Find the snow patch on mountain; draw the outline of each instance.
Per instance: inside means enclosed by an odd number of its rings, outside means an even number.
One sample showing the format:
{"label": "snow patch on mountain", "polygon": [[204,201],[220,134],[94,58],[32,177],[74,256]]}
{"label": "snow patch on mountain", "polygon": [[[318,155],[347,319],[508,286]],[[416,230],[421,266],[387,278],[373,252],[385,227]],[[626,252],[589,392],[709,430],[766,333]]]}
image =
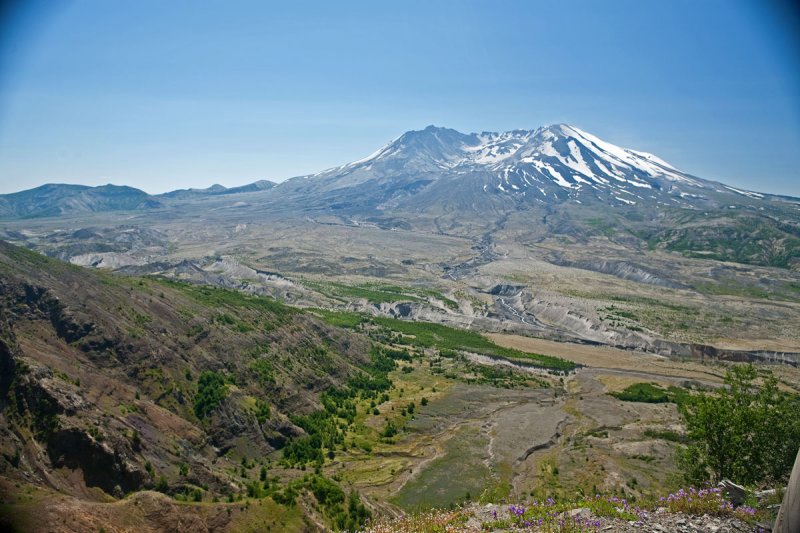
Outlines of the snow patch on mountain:
{"label": "snow patch on mountain", "polygon": [[362,205],[381,210],[392,208],[426,209],[432,206],[450,205],[462,208],[495,208],[504,202],[549,204],[563,202],[598,203],[621,207],[646,205],[655,208],[668,205],[694,208],[716,204],[721,195],[742,195],[754,199],[762,199],[768,196],[732,188],[691,176],[651,153],[616,146],[572,125],[556,124],[532,130],[515,130],[503,132],[462,133],[452,129],[430,126],[420,130],[406,132],[365,158],[312,175],[310,179],[289,180],[278,186],[278,193],[307,202],[314,201],[321,205],[331,201],[335,209],[352,209]]}

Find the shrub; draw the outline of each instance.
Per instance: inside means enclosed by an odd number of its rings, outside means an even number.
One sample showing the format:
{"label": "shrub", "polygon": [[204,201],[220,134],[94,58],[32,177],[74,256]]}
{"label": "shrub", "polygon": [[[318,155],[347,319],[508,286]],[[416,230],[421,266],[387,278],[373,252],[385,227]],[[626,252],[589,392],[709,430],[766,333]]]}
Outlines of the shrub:
{"label": "shrub", "polygon": [[773,375],[769,373],[759,387],[757,380],[757,372],[752,365],[733,366],[726,374],[725,385],[717,393],[692,396],[680,406],[685,419],[691,443],[680,454],[679,459],[688,479],[695,481],[717,480],[726,478],[738,483],[748,485],[784,481],[790,473],[800,442],[800,400],[797,396],[780,391]]}
{"label": "shrub", "polygon": [[197,382],[197,392],[194,402],[194,411],[196,416],[201,419],[211,413],[219,404],[225,396],[226,392],[225,380],[223,376],[217,373],[210,371],[203,371]]}

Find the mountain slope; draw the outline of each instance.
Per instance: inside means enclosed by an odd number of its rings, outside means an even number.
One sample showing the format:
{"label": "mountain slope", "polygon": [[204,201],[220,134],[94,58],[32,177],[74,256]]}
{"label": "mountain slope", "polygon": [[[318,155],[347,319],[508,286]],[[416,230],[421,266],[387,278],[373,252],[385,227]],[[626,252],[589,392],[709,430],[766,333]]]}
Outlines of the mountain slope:
{"label": "mountain slope", "polygon": [[[164,208],[154,220],[191,221],[202,211],[202,220],[236,220],[238,225],[274,219],[291,220],[333,217],[326,222],[351,224],[365,222],[386,229],[422,230],[488,241],[504,227],[531,240],[566,237],[585,244],[588,236],[616,233],[615,244],[637,252],[645,248],[679,252],[686,256],[791,268],[800,266],[800,199],[743,190],[696,177],[678,169],[654,155],[613,145],[573,126],[558,124],[537,129],[464,134],[455,130],[430,126],[420,131],[409,131],[365,158],[311,175],[294,178],[277,185],[265,180],[229,189],[221,186],[174,191],[152,198],[132,188],[51,185],[0,197],[0,218],[41,217],[121,209],[141,209],[160,205]],[[130,250],[105,238],[81,239],[52,234],[59,242],[56,248],[18,230],[4,233],[6,238],[82,264],[112,264],[116,259],[98,255]],[[133,259],[116,258],[129,265]]]}
{"label": "mountain slope", "polygon": [[205,189],[181,189],[172,191],[157,195],[159,197],[177,199],[188,199],[196,197],[211,196],[219,196],[244,193],[265,191],[273,188],[276,184],[268,180],[260,180],[255,182],[237,187],[227,188],[219,184],[215,184]]}
{"label": "mountain slope", "polygon": [[295,210],[325,212],[348,218],[364,218],[381,226],[414,228],[489,239],[504,227],[513,232],[536,233],[535,239],[559,236],[585,243],[588,236],[605,235],[628,249],[664,249],[691,257],[793,268],[800,266],[800,199],[741,190],[685,173],[654,155],[613,145],[573,126],[558,124],[533,130],[472,134],[431,126],[423,130],[408,132],[364,159],[308,176],[281,183],[272,191],[273,205],[294,206]]}
{"label": "mountain slope", "polygon": [[[370,362],[367,340],[270,299],[245,296],[239,293],[172,282],[115,277],[53,260],[0,241],[0,455],[0,487],[10,479],[86,500],[103,501],[135,491],[156,488],[177,498],[193,493],[205,499],[243,492],[249,476],[258,477],[258,465],[247,458],[262,458],[304,433],[289,417],[318,410],[321,391],[344,384]],[[270,473],[298,477],[276,470]]]}
{"label": "mountain slope", "polygon": [[772,199],[777,197],[732,188],[692,176],[675,168],[652,154],[622,148],[602,140],[573,126],[559,124],[532,130],[517,130],[501,133],[464,134],[451,129],[430,126],[424,130],[408,132],[366,158],[313,175],[290,180],[279,185],[274,192],[288,196],[302,196],[313,205],[323,205],[323,198],[335,207],[367,207],[379,210],[404,209],[416,210],[451,204],[455,207],[477,209],[500,201],[509,205],[552,205],[568,201],[626,207],[638,205],[676,207],[718,207],[727,201]]}
{"label": "mountain slope", "polygon": [[693,176],[676,168],[654,155],[617,146],[571,125],[557,124],[536,129],[464,134],[455,130],[431,126],[419,131],[409,131],[363,159],[311,175],[294,178],[278,184],[265,180],[231,188],[215,185],[206,189],[184,189],[153,196],[129,187],[106,186],[48,185],[0,197],[0,218],[57,216],[68,213],[159,207],[161,200],[169,200],[170,207],[200,200],[261,192],[257,202],[305,211],[318,209],[371,214],[389,211],[438,212],[459,209],[481,212],[518,210],[527,206],[550,206],[565,203],[604,205],[622,208],[634,207],[708,209],[732,204],[800,206],[800,200],[743,190]]}
{"label": "mountain slope", "polygon": [[160,203],[145,192],[135,188],[126,186],[106,185],[95,187],[59,184],[47,184],[36,188],[11,194],[0,195],[0,218],[26,218],[56,216],[68,214],[110,211],[147,209],[160,207]]}

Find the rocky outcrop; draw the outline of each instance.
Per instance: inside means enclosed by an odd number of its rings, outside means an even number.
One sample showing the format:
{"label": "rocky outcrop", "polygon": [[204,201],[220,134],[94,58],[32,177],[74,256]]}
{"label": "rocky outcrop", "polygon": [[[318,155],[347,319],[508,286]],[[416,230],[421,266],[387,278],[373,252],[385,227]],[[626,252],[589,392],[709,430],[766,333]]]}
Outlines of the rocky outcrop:
{"label": "rocky outcrop", "polygon": [[555,265],[593,271],[600,273],[611,275],[620,279],[632,281],[652,285],[671,288],[686,288],[686,286],[668,279],[666,275],[655,272],[634,263],[627,261],[593,260],[585,261],[570,261],[559,257],[555,257],[550,260]]}
{"label": "rocky outcrop", "polygon": [[52,431],[47,440],[47,452],[54,468],[66,467],[74,470],[78,469],[82,471],[85,484],[89,487],[99,487],[107,493],[119,497],[128,492],[142,488],[148,476],[132,459],[132,452],[127,442],[117,438],[109,441],[101,440],[78,427],[71,427]]}
{"label": "rocky outcrop", "polygon": [[58,336],[69,342],[75,342],[87,336],[95,328],[94,324],[80,321],[70,312],[62,302],[47,289],[29,284],[25,284],[21,287],[24,292],[24,301],[32,312],[39,312],[49,319]]}
{"label": "rocky outcrop", "polygon": [[526,288],[525,286],[519,286],[504,284],[498,284],[493,287],[489,290],[489,294],[497,296],[515,296],[519,294],[522,290]]}
{"label": "rocky outcrop", "polygon": [[80,425],[91,421],[99,423],[96,416],[76,385],[55,376],[49,368],[22,356],[11,331],[4,331],[0,343],[0,388],[3,416],[10,412],[19,428],[29,427],[36,439],[44,444],[50,464],[41,466],[45,469],[63,467],[81,471],[87,487],[98,487],[110,494],[121,496],[125,493],[142,488],[149,476],[134,462],[132,446],[126,439],[116,436],[106,439],[105,434],[93,426]]}

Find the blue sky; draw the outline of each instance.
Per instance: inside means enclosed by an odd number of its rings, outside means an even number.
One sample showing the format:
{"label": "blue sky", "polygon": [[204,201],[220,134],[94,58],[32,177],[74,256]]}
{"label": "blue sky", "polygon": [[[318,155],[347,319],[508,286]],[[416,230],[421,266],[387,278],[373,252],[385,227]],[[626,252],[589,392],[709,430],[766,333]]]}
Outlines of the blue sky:
{"label": "blue sky", "polygon": [[529,129],[555,122],[568,122],[619,145],[655,153],[684,171],[737,186],[800,196],[800,62],[796,12],[777,2],[723,0],[619,1],[455,1],[351,2],[135,1],[82,0],[70,2],[29,1],[4,14],[0,34],[0,194],[51,182],[131,184],[153,193],[179,188],[244,184],[259,179],[282,180],[361,158],[405,131],[434,124],[466,131]]}

